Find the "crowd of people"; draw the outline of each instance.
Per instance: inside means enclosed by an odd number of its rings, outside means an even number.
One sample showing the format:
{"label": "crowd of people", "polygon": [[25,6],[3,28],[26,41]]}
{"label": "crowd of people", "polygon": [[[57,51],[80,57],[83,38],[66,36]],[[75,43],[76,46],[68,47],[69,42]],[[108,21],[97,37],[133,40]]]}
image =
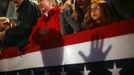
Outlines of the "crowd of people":
{"label": "crowd of people", "polygon": [[[14,4],[15,3],[17,8],[16,13],[17,11],[17,21],[16,23],[12,21],[12,23],[10,22],[8,18],[4,18],[2,21],[3,17],[0,17],[0,46],[1,50],[4,48],[13,46],[17,46],[19,50],[19,51],[23,51],[24,47],[29,44],[38,43],[41,47],[42,50],[45,45],[44,43],[42,46],[42,43],[49,42],[53,42],[55,39],[68,34],[77,33],[81,31],[89,29],[93,29],[97,27],[104,26],[106,25],[120,20],[123,19],[120,15],[117,16],[118,13],[114,10],[112,5],[108,3],[104,0],[89,0],[89,3],[86,11],[83,11],[82,5],[79,0],[62,0],[62,2],[58,5],[53,6],[53,0],[38,0],[38,5],[35,3],[28,0],[14,0]],[[4,30],[2,27],[4,25],[8,25],[6,24],[10,25],[14,25],[13,26],[9,28]]]}
{"label": "crowd of people", "polygon": [[14,2],[16,5],[17,19],[16,26],[7,30],[7,31],[0,33],[0,47],[2,51],[2,47],[3,48],[14,46],[16,46],[20,49],[18,50],[22,50],[24,45],[28,44],[28,38],[34,25],[35,25],[37,20],[40,16],[40,11],[37,4],[28,0],[14,0]]}

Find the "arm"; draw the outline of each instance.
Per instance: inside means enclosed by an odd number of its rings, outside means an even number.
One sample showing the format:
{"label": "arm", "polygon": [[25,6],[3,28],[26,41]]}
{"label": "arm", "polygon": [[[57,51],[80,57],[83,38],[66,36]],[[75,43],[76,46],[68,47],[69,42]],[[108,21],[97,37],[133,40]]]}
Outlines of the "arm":
{"label": "arm", "polygon": [[73,29],[73,33],[78,32],[82,30],[81,24],[73,19],[72,14],[70,9],[67,9],[63,10],[63,12],[64,18],[68,25],[71,25],[69,26]]}
{"label": "arm", "polygon": [[19,14],[18,19],[17,26],[11,29],[6,32],[6,38],[9,39],[10,39],[11,36],[13,38],[10,40],[17,39],[19,41],[20,40],[28,38],[30,33],[31,33],[31,31],[37,20],[40,15],[40,12],[37,6],[31,3],[29,3],[25,4],[20,10],[19,8]]}
{"label": "arm", "polygon": [[29,41],[30,43],[34,43],[38,42],[38,39],[36,39],[40,36],[39,33],[38,22],[37,25],[34,26],[31,33],[29,37]]}

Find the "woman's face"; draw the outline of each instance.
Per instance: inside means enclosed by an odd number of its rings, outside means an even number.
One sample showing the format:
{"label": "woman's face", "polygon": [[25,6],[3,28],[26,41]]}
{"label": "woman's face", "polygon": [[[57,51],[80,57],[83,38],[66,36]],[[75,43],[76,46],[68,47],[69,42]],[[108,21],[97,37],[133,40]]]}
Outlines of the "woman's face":
{"label": "woman's face", "polygon": [[44,13],[47,11],[50,5],[50,1],[48,0],[38,0],[38,5],[41,12]]}
{"label": "woman's face", "polygon": [[99,4],[94,3],[92,4],[91,5],[91,9],[90,7],[91,13],[90,14],[92,19],[95,20],[97,20],[101,18],[102,16],[102,11],[99,5]]}

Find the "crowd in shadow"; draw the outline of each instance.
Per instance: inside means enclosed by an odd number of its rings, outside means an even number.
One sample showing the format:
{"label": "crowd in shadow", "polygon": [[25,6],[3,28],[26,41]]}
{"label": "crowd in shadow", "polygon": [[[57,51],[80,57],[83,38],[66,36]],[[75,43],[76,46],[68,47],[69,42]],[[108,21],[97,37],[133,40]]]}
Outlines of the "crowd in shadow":
{"label": "crowd in shadow", "polygon": [[[12,25],[7,19],[3,20],[2,21],[0,17],[0,44],[1,52],[5,48],[13,46],[17,46],[20,53],[21,52],[25,52],[24,47],[33,44],[37,44],[40,46],[40,50],[42,50],[42,55],[43,63],[46,65],[53,64],[55,61],[57,64],[61,64],[63,59],[63,48],[57,51],[58,56],[49,54],[44,53],[46,49],[60,46],[64,46],[64,42],[63,37],[66,35],[77,33],[82,32],[80,31],[94,29],[100,27],[129,18],[133,18],[134,16],[133,11],[134,13],[133,6],[131,0],[127,0],[127,2],[129,6],[125,5],[125,6],[121,4],[125,3],[125,0],[121,1],[122,0],[112,0],[111,4],[106,2],[107,1],[101,0],[84,0],[88,3],[89,3],[86,9],[86,11],[83,11],[84,4],[80,3],[82,2],[78,0],[64,0],[57,6],[53,6],[52,4],[52,0],[38,0],[38,5],[28,0],[24,0],[20,3],[15,0],[15,2],[17,5],[17,20],[16,25],[12,28],[11,26],[10,28],[6,30],[6,28],[2,28],[3,25]],[[89,56],[85,56],[82,52],[79,52],[80,56],[86,61],[100,59],[101,61],[105,59],[112,47],[112,45],[109,45],[107,49],[103,52],[104,42],[103,36],[98,34],[92,34],[92,38],[90,51],[91,51]],[[44,71],[44,68],[38,68],[40,69],[35,69],[32,71],[34,71],[36,75],[43,75]],[[24,74],[23,73],[23,71],[19,71],[19,75],[26,75],[30,75],[31,71],[32,70],[26,70],[28,71],[24,71]],[[52,56],[56,56],[57,60],[58,58],[60,60],[54,61]],[[49,59],[45,56],[48,56],[52,59]],[[54,73],[50,75],[56,75],[54,71]],[[74,69],[75,68],[69,67],[70,69]],[[70,75],[71,70],[67,75]],[[105,66],[102,64],[98,66]],[[128,9],[126,11],[126,8],[130,8]],[[74,72],[75,75],[77,72]],[[81,73],[76,74],[78,75]],[[14,75],[16,74],[11,74]]]}
{"label": "crowd in shadow", "polygon": [[[17,10],[16,9],[17,14],[16,14],[18,18],[17,17],[17,22],[13,24],[8,21],[8,18],[4,20],[5,19],[1,17],[0,24],[0,31],[1,29],[0,36],[0,44],[1,52],[4,48],[8,47],[17,46],[20,53],[24,51],[24,47],[28,45],[26,44],[36,43],[40,43],[38,44],[42,47],[41,48],[49,46],[47,43],[45,43],[48,39],[53,37],[53,40],[49,41],[50,42],[54,42],[57,37],[61,37],[65,35],[81,32],[81,31],[85,30],[96,29],[94,28],[103,26],[129,18],[133,18],[133,6],[131,0],[126,1],[114,0],[113,0],[110,2],[109,3],[104,0],[93,0],[89,1],[69,0],[63,0],[60,4],[60,5],[53,6],[52,1],[46,1],[51,4],[46,6],[48,7],[47,8],[43,8],[46,7],[43,5],[46,5],[39,0],[38,3],[38,5],[28,0],[23,0],[19,2],[15,1],[13,2],[16,4]],[[124,2],[128,4],[128,6],[123,6]],[[58,35],[55,35],[54,31],[58,33]],[[40,18],[40,14],[42,14],[41,16]],[[45,42],[44,43],[44,44],[41,43]],[[50,10],[49,12],[47,11]]]}

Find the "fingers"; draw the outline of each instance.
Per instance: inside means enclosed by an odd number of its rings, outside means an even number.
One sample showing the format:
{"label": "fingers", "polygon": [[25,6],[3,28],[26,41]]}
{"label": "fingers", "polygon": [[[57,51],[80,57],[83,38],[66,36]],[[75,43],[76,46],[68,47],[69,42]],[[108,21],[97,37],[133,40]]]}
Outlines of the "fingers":
{"label": "fingers", "polygon": [[104,44],[104,36],[98,33],[96,33],[92,35],[91,39],[92,39],[91,46],[92,50],[94,48],[102,49]]}
{"label": "fingers", "polygon": [[112,44],[111,46],[110,44],[104,53],[105,57],[107,55],[112,48]]}
{"label": "fingers", "polygon": [[79,52],[80,56],[82,56],[84,59],[85,61],[88,57],[81,51]]}

